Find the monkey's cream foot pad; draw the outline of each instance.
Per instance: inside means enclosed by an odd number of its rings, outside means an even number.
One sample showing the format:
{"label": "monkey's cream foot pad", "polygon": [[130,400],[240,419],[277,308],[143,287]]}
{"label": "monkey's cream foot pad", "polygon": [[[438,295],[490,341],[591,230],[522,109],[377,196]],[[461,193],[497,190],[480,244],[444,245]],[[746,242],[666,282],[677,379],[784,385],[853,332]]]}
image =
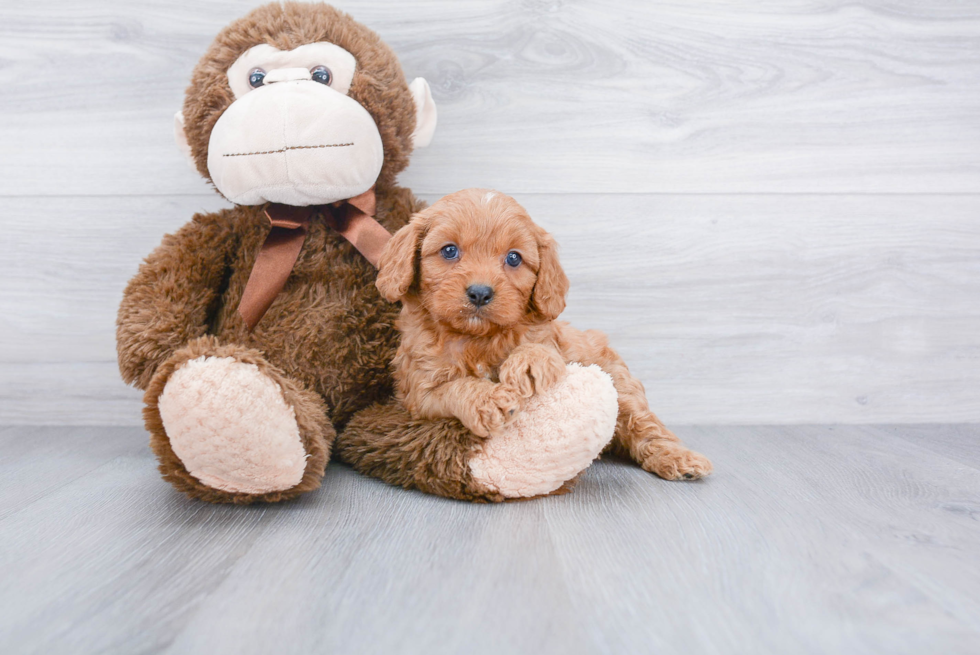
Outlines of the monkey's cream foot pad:
{"label": "monkey's cream foot pad", "polygon": [[594,365],[586,367],[574,363],[567,365],[567,376],[550,390],[531,399],[522,413],[499,434],[488,439],[480,453],[470,459],[469,466],[474,479],[490,489],[510,498],[538,496],[554,491],[588,467],[613,437],[618,411],[617,394],[610,376]]}
{"label": "monkey's cream foot pad", "polygon": [[243,363],[229,357],[202,357],[185,362],[169,379],[159,400],[161,417],[172,448],[190,474],[208,486],[225,491],[258,494],[289,489],[300,483],[305,469],[307,456],[303,446],[293,408],[286,403],[279,385],[260,372],[256,365]]}

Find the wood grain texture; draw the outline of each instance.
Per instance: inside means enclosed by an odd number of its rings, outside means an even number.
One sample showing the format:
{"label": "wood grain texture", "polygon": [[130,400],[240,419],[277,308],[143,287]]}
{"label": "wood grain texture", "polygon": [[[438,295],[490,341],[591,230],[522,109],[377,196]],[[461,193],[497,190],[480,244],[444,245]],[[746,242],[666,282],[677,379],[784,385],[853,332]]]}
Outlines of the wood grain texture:
{"label": "wood grain texture", "polygon": [[[556,235],[573,285],[564,317],[580,327],[605,330],[633,370],[644,381],[653,407],[668,423],[935,422],[980,421],[980,221],[980,196],[667,196],[666,195],[518,195],[534,217]],[[175,230],[196,211],[220,207],[218,197],[6,199],[12,215],[36,211],[47,217],[48,233],[27,222],[7,227],[11,255],[0,262],[0,420],[6,423],[140,424],[140,394],[121,384],[115,364],[114,321],[122,287],[164,232]]]}
{"label": "wood grain texture", "polygon": [[958,444],[980,440],[978,425],[902,427],[689,427],[678,430],[688,443],[713,457],[717,474],[700,483],[666,483],[623,461],[597,462],[570,495],[494,506],[459,503],[389,487],[333,463],[321,490],[292,503],[263,507],[218,507],[186,500],[161,482],[139,429],[110,430],[99,465],[70,480],[63,479],[62,457],[98,431],[69,428],[0,428],[0,443],[33,441],[38,448],[15,461],[0,459],[0,480],[30,464],[39,482],[37,494],[0,518],[0,648],[5,653],[97,652],[256,653],[590,653],[790,653],[973,654],[980,643],[980,466],[957,459]]}
{"label": "wood grain texture", "polygon": [[[434,1],[338,3],[380,33],[401,57],[407,77],[427,76],[440,107],[440,126],[432,147],[420,151],[402,181],[430,200],[468,185],[488,186],[514,193],[559,237],[573,285],[567,319],[607,331],[647,387],[653,405],[667,421],[688,423],[980,421],[980,274],[980,7],[957,2],[894,0],[767,2]],[[0,267],[0,422],[34,424],[138,424],[140,395],[117,381],[112,324],[122,287],[162,235],[223,201],[180,160],[170,127],[192,67],[217,30],[258,3],[163,1],[46,2],[3,6],[0,25],[0,189],[4,252]]]}
{"label": "wood grain texture", "polygon": [[[2,474],[0,478],[0,519],[9,514],[18,511],[35,500],[90,473],[117,457],[145,453],[145,439],[134,439],[132,428],[104,426],[72,429],[65,434],[72,434],[70,439],[52,439],[50,428],[26,427],[11,428],[7,426],[0,434],[0,452],[2,456]],[[43,462],[43,471],[38,465]]]}
{"label": "wood grain texture", "polygon": [[[407,77],[424,76],[431,82],[441,117],[433,146],[419,153],[403,181],[420,192],[440,194],[470,186],[489,186],[512,192],[726,192],[973,192],[980,184],[980,5],[955,1],[887,0],[780,2],[548,0],[402,1],[368,0],[336,3],[380,33],[400,55]],[[0,116],[0,195],[208,194],[206,186],[185,166],[172,142],[172,119],[196,61],[219,29],[259,3],[250,0],[200,3],[177,0],[48,1],[4,5],[0,31]]]}
{"label": "wood grain texture", "polygon": [[929,424],[918,426],[914,425],[894,426],[890,428],[891,433],[895,436],[922,444],[939,454],[976,468],[980,468],[980,441],[969,431],[948,433],[946,437],[940,440],[934,440],[930,438],[936,428]]}

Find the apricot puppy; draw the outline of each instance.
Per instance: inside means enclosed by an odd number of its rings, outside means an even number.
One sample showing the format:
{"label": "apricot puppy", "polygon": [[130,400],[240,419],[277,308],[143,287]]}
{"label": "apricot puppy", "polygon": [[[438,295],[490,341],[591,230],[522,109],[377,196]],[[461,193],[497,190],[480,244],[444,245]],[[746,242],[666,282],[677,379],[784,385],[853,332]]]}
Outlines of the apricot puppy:
{"label": "apricot puppy", "polygon": [[603,333],[594,330],[580,331],[555,318],[564,310],[569,282],[559,263],[554,239],[534,222],[513,198],[491,190],[467,189],[447,196],[419,213],[389,241],[381,257],[376,287],[388,301],[403,301],[398,326],[403,338],[393,362],[399,399],[415,418],[457,417],[472,433],[487,437],[508,423],[534,394],[548,389],[565,375],[565,363],[596,364],[612,377],[618,396],[619,409],[614,439],[610,447],[630,456],[645,469],[667,479],[697,479],[711,472],[710,460],[686,448],[649,409],[642,383],[632,376]]}

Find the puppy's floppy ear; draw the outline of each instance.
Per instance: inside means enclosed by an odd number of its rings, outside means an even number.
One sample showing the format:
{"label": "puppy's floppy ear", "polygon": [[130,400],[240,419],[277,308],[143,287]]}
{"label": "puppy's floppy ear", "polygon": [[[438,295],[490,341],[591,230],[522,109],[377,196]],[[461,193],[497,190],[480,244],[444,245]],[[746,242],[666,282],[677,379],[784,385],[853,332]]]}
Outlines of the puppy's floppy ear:
{"label": "puppy's floppy ear", "polygon": [[531,298],[532,308],[546,320],[553,320],[559,316],[565,307],[565,297],[569,288],[569,281],[559,262],[556,243],[552,236],[540,228],[538,234],[539,269]]}
{"label": "puppy's floppy ear", "polygon": [[418,213],[387,242],[379,260],[379,272],[376,282],[376,286],[383,297],[390,302],[395,302],[406,295],[416,279],[418,249],[424,234],[427,217],[422,213]]}

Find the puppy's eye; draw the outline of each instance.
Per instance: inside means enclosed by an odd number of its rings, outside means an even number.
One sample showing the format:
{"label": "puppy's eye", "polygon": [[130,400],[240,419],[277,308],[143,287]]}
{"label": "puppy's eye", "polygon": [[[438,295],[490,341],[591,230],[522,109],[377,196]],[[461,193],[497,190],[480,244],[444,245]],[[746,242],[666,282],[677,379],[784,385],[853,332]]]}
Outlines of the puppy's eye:
{"label": "puppy's eye", "polygon": [[507,265],[515,268],[519,266],[522,262],[522,256],[516,251],[510,251],[507,255],[505,260]]}
{"label": "puppy's eye", "polygon": [[459,255],[459,250],[457,246],[452,244],[449,244],[442,247],[440,251],[441,256],[446,260],[450,261],[458,259]]}
{"label": "puppy's eye", "polygon": [[249,85],[253,88],[258,88],[264,84],[265,71],[260,68],[256,68],[249,72]]}
{"label": "puppy's eye", "polygon": [[332,73],[328,67],[321,65],[311,68],[311,79],[322,84],[329,85],[332,80]]}

